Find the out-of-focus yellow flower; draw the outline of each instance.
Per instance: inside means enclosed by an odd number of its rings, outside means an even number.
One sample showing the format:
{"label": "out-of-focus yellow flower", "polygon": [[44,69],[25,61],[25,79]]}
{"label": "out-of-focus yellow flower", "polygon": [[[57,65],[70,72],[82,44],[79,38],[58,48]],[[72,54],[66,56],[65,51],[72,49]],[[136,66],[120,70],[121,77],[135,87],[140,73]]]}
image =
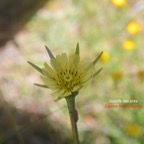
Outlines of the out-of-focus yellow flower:
{"label": "out-of-focus yellow flower", "polygon": [[101,57],[101,61],[106,62],[109,60],[109,53],[107,52],[103,52],[102,56]]}
{"label": "out-of-focus yellow flower", "polygon": [[97,62],[100,57],[101,57],[102,53],[101,51],[100,55],[92,62],[91,62],[87,59],[82,59],[84,60],[80,61],[79,50],[79,46],[78,43],[74,54],[67,57],[66,53],[64,53],[57,55],[54,57],[51,51],[46,47],[48,53],[50,57],[50,62],[51,66],[48,65],[47,62],[45,62],[43,67],[41,68],[30,62],[28,62],[28,63],[41,73],[41,78],[44,84],[45,85],[37,84],[37,86],[39,86],[51,89],[53,91],[52,95],[56,97],[56,100],[72,95],[74,93],[78,93],[79,90],[84,86],[89,83],[89,81],[99,73],[102,69],[100,69],[97,71],[95,71],[95,67],[94,66]]}
{"label": "out-of-focus yellow flower", "polygon": [[113,72],[111,75],[112,78],[114,82],[118,82],[122,77],[122,72],[120,71],[116,72]]}
{"label": "out-of-focus yellow flower", "polygon": [[117,7],[122,7],[126,5],[126,0],[111,0],[112,4],[116,6]]}
{"label": "out-of-focus yellow flower", "polygon": [[141,28],[140,24],[134,21],[132,21],[128,23],[127,28],[128,33],[132,34],[136,34],[140,32]]}
{"label": "out-of-focus yellow flower", "polygon": [[137,76],[139,79],[143,79],[144,77],[144,70],[140,70],[137,72]]}
{"label": "out-of-focus yellow flower", "polygon": [[141,130],[140,126],[135,123],[131,124],[129,124],[129,125],[125,127],[125,130],[130,136],[137,137],[141,135]]}
{"label": "out-of-focus yellow flower", "polygon": [[126,39],[128,40],[123,41],[122,46],[124,49],[130,51],[134,49],[135,47],[135,42],[131,40],[130,40]]}

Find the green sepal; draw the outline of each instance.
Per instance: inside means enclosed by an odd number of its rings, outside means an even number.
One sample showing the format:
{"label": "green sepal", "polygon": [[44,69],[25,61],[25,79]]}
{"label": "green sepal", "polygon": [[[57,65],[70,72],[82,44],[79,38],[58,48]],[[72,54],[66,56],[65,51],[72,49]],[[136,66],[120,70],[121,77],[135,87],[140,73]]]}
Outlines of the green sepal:
{"label": "green sepal", "polygon": [[100,58],[103,53],[103,50],[99,55],[93,62],[94,66]]}
{"label": "green sepal", "polygon": [[45,47],[46,49],[50,58],[53,59],[51,58],[55,59],[55,58],[50,50],[46,45]]}
{"label": "green sepal", "polygon": [[43,70],[31,62],[27,61],[31,66],[42,74],[43,74],[42,71]]}
{"label": "green sepal", "polygon": [[79,55],[79,43],[77,43],[76,47],[75,54]]}
{"label": "green sepal", "polygon": [[65,97],[57,97],[54,101],[56,102]]}
{"label": "green sepal", "polygon": [[101,72],[103,68],[101,68],[93,74],[93,78]]}
{"label": "green sepal", "polygon": [[34,85],[44,88],[49,88],[45,85],[34,83]]}

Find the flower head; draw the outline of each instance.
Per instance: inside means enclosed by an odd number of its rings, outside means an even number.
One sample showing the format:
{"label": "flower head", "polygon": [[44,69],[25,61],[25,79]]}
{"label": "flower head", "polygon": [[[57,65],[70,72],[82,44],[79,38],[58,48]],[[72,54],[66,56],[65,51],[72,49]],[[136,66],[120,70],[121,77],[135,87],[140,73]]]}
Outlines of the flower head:
{"label": "flower head", "polygon": [[127,32],[131,34],[136,34],[140,32],[141,28],[140,24],[134,21],[132,21],[128,23],[127,28]]}
{"label": "flower head", "polygon": [[102,54],[102,53],[92,62],[86,59],[84,59],[81,61],[80,62],[79,49],[79,45],[77,44],[76,50],[74,54],[67,57],[66,53],[64,53],[57,55],[54,57],[50,50],[46,47],[46,49],[50,57],[50,62],[51,66],[48,65],[47,62],[45,62],[43,68],[39,68],[39,67],[30,62],[27,62],[30,64],[37,70],[42,74],[41,77],[41,78],[44,83],[44,85],[37,84],[35,85],[40,86],[48,88],[52,90],[53,91],[52,95],[55,96],[56,96],[57,100],[67,96],[73,95],[71,94],[76,93],[85,85],[103,69],[99,69],[99,70],[95,72],[95,70],[94,66]]}
{"label": "flower head", "polygon": [[133,124],[129,124],[125,129],[126,131],[130,136],[137,137],[141,135],[141,129],[139,125],[135,123],[131,123]]}
{"label": "flower head", "polygon": [[143,79],[144,77],[144,70],[140,70],[137,72],[137,76],[139,79]]}
{"label": "flower head", "polygon": [[128,40],[123,41],[122,46],[124,47],[122,48],[128,51],[130,51],[134,49],[135,47],[135,42],[131,40],[127,39]]}
{"label": "flower head", "polygon": [[109,53],[107,52],[103,52],[103,55],[101,57],[101,61],[106,62],[109,60]]}
{"label": "flower head", "polygon": [[122,7],[126,5],[126,0],[111,0],[111,1],[113,4],[114,5],[117,7]]}
{"label": "flower head", "polygon": [[111,74],[111,78],[112,78],[114,82],[117,82],[121,80],[122,76],[122,72],[120,71],[116,71],[118,72],[114,72]]}

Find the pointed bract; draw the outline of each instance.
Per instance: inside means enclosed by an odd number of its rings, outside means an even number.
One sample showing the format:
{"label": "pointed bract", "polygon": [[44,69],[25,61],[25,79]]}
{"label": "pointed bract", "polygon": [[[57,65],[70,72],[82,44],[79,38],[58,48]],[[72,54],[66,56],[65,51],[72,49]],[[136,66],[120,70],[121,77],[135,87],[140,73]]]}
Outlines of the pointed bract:
{"label": "pointed bract", "polygon": [[31,62],[27,61],[30,65],[42,74],[43,74],[42,71],[43,70]]}
{"label": "pointed bract", "polygon": [[93,74],[93,78],[101,72],[103,68],[101,68]]}
{"label": "pointed bract", "polygon": [[50,58],[53,59],[51,58],[55,59],[55,58],[50,50],[46,45],[45,47],[46,49]]}
{"label": "pointed bract", "polygon": [[45,85],[34,83],[34,85],[44,88],[49,88]]}
{"label": "pointed bract", "polygon": [[75,54],[79,55],[79,43],[77,43]]}
{"label": "pointed bract", "polygon": [[56,102],[63,98],[64,97],[57,97],[54,101]]}
{"label": "pointed bract", "polygon": [[94,66],[100,58],[103,53],[102,51],[97,58],[93,61]]}

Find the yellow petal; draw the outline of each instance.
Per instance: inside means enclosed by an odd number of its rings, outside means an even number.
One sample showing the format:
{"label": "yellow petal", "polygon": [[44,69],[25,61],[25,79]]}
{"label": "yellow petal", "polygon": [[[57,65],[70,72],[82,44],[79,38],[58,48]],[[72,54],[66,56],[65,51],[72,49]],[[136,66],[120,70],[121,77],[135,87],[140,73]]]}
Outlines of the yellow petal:
{"label": "yellow petal", "polygon": [[88,74],[90,75],[86,75],[81,78],[81,83],[83,83],[87,81],[91,78],[92,75]]}
{"label": "yellow petal", "polygon": [[76,92],[76,91],[80,90],[81,86],[80,85],[76,85],[73,89],[72,92]]}
{"label": "yellow petal", "polygon": [[59,72],[60,71],[60,67],[58,63],[55,59],[51,58],[53,59],[50,59],[50,62],[53,68],[56,72]]}
{"label": "yellow petal", "polygon": [[63,89],[60,89],[56,91],[51,94],[56,97],[61,97],[62,98],[66,96],[71,95],[71,92],[69,92]]}
{"label": "yellow petal", "polygon": [[71,95],[71,92],[70,91],[66,91],[64,92],[62,97],[65,97]]}
{"label": "yellow petal", "polygon": [[93,68],[94,70],[94,65],[87,59],[85,59],[81,61],[79,65],[79,70],[81,74],[86,73],[88,71],[92,71]]}
{"label": "yellow petal", "polygon": [[52,74],[48,74],[50,73],[45,69],[43,67],[42,71],[43,75],[50,78],[53,78]]}
{"label": "yellow petal", "polygon": [[75,55],[70,55],[69,57],[69,61],[70,69],[76,68],[79,64],[80,60],[80,59],[79,55],[73,54]]}
{"label": "yellow petal", "polygon": [[48,85],[48,88],[55,89],[59,88],[58,87],[56,83],[57,82],[52,79],[47,77],[45,77],[41,76],[41,78],[47,87]]}
{"label": "yellow petal", "polygon": [[81,81],[81,85],[83,88],[90,84],[90,83],[92,79],[90,78],[89,80],[82,82]]}
{"label": "yellow petal", "polygon": [[94,66],[93,65],[88,69],[87,70],[87,71],[82,73],[81,76],[81,80],[82,82],[86,81],[91,78],[95,71],[94,70]]}
{"label": "yellow petal", "polygon": [[68,59],[66,53],[62,53],[61,55],[57,55],[56,58],[56,60],[61,68],[64,70],[67,68],[68,64]]}
{"label": "yellow petal", "polygon": [[44,66],[47,72],[50,77],[55,77],[56,74],[54,70],[53,70],[45,61]]}

